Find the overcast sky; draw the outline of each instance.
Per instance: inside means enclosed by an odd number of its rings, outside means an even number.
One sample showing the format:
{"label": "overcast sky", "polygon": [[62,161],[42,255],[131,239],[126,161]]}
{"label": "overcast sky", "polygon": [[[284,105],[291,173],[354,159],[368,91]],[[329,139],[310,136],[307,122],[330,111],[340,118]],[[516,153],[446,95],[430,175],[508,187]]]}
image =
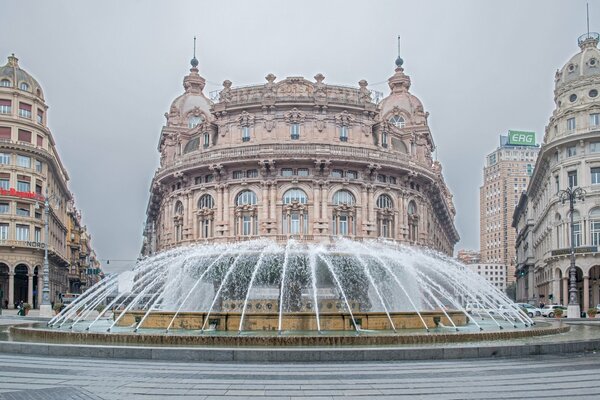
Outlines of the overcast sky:
{"label": "overcast sky", "polygon": [[[158,165],[157,141],[171,101],[183,91],[182,79],[188,72],[195,34],[198,38],[197,56],[201,75],[208,81],[205,93],[221,88],[221,82],[229,78],[235,86],[264,83],[264,75],[312,77],[320,71],[330,84],[356,85],[360,79],[367,79],[371,88],[389,94],[387,79],[393,74],[397,35],[401,35],[405,72],[412,77],[411,92],[422,99],[450,190],[454,193],[457,211],[456,224],[462,239],[455,248],[479,249],[479,192],[485,155],[498,147],[499,135],[510,129],[533,130],[539,141],[553,109],[553,73],[578,51],[577,37],[586,31],[585,1],[478,1],[203,1],[38,1],[3,1],[0,23],[3,38],[0,42],[0,63],[13,51],[23,67],[41,83],[49,106],[48,121],[71,179],[69,184],[100,259],[134,260],[139,253],[151,178]],[[600,31],[600,1],[590,1],[591,31]],[[131,262],[112,261],[107,270],[112,271],[130,266]]]}

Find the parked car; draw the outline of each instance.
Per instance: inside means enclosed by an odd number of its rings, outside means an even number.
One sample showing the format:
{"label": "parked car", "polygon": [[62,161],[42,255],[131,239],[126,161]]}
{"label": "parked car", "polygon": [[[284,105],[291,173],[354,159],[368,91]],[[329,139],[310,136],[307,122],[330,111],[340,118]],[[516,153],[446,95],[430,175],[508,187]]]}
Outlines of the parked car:
{"label": "parked car", "polygon": [[542,315],[542,310],[539,308],[532,305],[528,303],[516,303],[516,305],[523,309],[524,312],[531,318]]}
{"label": "parked car", "polygon": [[555,315],[555,310],[558,308],[562,309],[563,313],[562,312],[562,317],[566,317],[567,315],[567,308],[561,305],[546,305],[541,311],[542,316],[547,317],[553,318],[556,314]]}

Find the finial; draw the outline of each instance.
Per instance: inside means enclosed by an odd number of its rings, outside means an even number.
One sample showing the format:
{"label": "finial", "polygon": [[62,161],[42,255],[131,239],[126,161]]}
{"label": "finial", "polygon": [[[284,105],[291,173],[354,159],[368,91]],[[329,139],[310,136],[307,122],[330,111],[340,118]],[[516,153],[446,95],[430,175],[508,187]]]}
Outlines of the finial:
{"label": "finial", "polygon": [[399,68],[401,68],[404,62],[400,55],[401,52],[400,41],[401,38],[399,34],[398,37],[398,56],[395,62],[396,66]]}
{"label": "finial", "polygon": [[190,62],[193,68],[197,68],[197,67],[199,63],[197,59],[196,58],[196,36],[194,36],[194,44],[193,57],[191,61]]}

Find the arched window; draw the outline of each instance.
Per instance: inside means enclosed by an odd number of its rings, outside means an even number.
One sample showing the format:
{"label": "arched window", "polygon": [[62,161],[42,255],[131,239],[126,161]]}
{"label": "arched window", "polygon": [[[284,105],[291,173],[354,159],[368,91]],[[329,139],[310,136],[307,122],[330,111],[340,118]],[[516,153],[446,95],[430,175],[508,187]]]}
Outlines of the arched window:
{"label": "arched window", "polygon": [[590,211],[589,217],[590,221],[590,228],[591,244],[595,246],[600,245],[600,208],[595,208]]}
{"label": "arched window", "polygon": [[562,244],[561,239],[562,238],[561,231],[563,228],[561,224],[561,217],[559,213],[555,213],[555,219],[556,239],[556,247],[559,248],[563,248]]}
{"label": "arched window", "polygon": [[245,205],[256,205],[257,203],[257,197],[255,193],[250,190],[245,190],[241,192],[236,196],[235,204],[238,206]]}
{"label": "arched window", "polygon": [[377,208],[383,209],[388,208],[393,208],[393,202],[390,196],[386,194],[383,194],[378,197],[377,202]]}
{"label": "arched window", "polygon": [[183,215],[184,209],[183,205],[181,201],[177,201],[176,205],[175,206],[175,215]]}
{"label": "arched window", "polygon": [[199,146],[199,139],[198,135],[187,142],[184,148],[183,154],[186,154],[193,151],[198,150]]}
{"label": "arched window", "polygon": [[353,194],[347,190],[339,190],[334,194],[333,199],[333,204],[336,205],[343,205],[341,204],[350,205],[354,205],[355,203],[355,198]]}
{"label": "arched window", "polygon": [[415,202],[411,200],[408,205],[407,209],[408,219],[408,237],[409,241],[413,242],[417,240],[418,236],[418,225],[419,217],[417,211],[417,207]]}
{"label": "arched window", "polygon": [[284,204],[290,204],[294,202],[297,202],[303,204],[307,204],[308,200],[308,198],[306,194],[303,190],[296,188],[288,190],[284,193],[283,200]]}
{"label": "arched window", "polygon": [[334,204],[332,220],[332,234],[341,236],[356,235],[356,227],[355,208],[353,207],[355,203],[355,197],[349,190],[338,190],[333,197],[333,206]]}
{"label": "arched window", "polygon": [[236,208],[235,223],[235,227],[236,235],[249,236],[258,234],[258,226],[257,207],[254,206],[257,204],[257,196],[252,190],[244,190],[238,194],[235,199]]}
{"label": "arched window", "polygon": [[19,88],[24,91],[29,91],[29,85],[27,83],[23,82],[21,84],[20,82]]}
{"label": "arched window", "polygon": [[2,79],[0,82],[0,86],[3,87],[10,87],[11,85],[11,84],[10,80],[6,79]]}
{"label": "arched window", "polygon": [[175,241],[178,242],[183,239],[183,219],[184,209],[183,205],[181,201],[177,201],[175,207],[174,211],[175,215],[174,218]]}
{"label": "arched window", "polygon": [[387,194],[383,194],[378,197],[376,202],[377,214],[377,229],[378,237],[389,238],[394,237],[393,229],[394,225],[394,218],[393,201],[391,197]]}
{"label": "arched window", "polygon": [[203,120],[202,116],[190,116],[188,120],[188,128],[190,128],[190,129],[195,127],[203,122]]}
{"label": "arched window", "polygon": [[212,196],[208,194],[205,194],[200,197],[197,204],[198,212],[197,211],[199,233],[199,237],[205,239],[213,236],[214,209],[214,200]]}
{"label": "arched window", "polygon": [[308,197],[304,191],[298,188],[293,188],[285,192],[283,196],[283,207],[282,224],[283,234],[298,235],[308,234],[308,207],[306,206],[308,202]]}
{"label": "arched window", "polygon": [[405,126],[405,121],[403,117],[398,115],[393,115],[389,120],[389,122],[398,128],[404,128]]}
{"label": "arched window", "polygon": [[582,244],[582,229],[581,218],[579,213],[576,209],[573,212],[573,221],[571,233],[571,239],[574,247],[580,247]]}
{"label": "arched window", "polygon": [[210,209],[214,208],[214,200],[212,196],[208,194],[203,194],[198,201],[198,209]]}

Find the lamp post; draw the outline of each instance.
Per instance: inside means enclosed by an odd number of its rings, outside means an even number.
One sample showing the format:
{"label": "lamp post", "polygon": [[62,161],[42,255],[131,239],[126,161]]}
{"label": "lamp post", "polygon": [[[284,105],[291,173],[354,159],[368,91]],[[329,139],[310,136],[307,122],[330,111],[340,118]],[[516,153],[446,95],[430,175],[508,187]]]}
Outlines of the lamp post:
{"label": "lamp post", "polygon": [[48,248],[49,226],[50,202],[50,197],[55,198],[55,196],[49,196],[46,188],[46,194],[44,203],[45,215],[45,227],[44,240],[45,244],[44,249],[43,276],[42,302],[40,306],[40,317],[47,317],[51,318],[53,315],[49,293],[49,271]]}
{"label": "lamp post", "polygon": [[584,201],[586,192],[581,187],[568,187],[567,189],[558,191],[558,197],[563,204],[568,200],[569,202],[571,235],[570,242],[570,257],[569,280],[569,300],[567,310],[567,318],[580,318],[580,306],[578,300],[576,282],[575,250],[574,241],[574,224],[573,220],[574,206],[576,200]]}

